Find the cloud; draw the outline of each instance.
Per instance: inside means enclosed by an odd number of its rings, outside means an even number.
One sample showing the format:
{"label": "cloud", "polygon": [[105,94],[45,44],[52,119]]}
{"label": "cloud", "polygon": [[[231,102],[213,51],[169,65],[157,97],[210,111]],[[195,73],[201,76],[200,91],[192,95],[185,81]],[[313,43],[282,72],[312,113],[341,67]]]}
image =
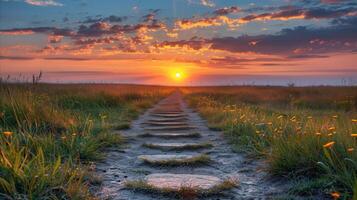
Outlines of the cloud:
{"label": "cloud", "polygon": [[49,35],[48,40],[50,43],[60,43],[62,41],[63,37],[64,36],[58,35]]}
{"label": "cloud", "polygon": [[205,47],[205,45],[207,45],[206,41],[200,38],[192,38],[189,40],[169,41],[165,41],[155,45],[156,48],[160,48],[177,47],[181,47],[179,48],[187,47],[190,49],[197,50],[201,49]]}
{"label": "cloud", "polygon": [[194,40],[166,41],[161,44],[167,46],[186,47],[188,46],[197,50],[208,46],[212,50],[221,50],[236,53],[243,53],[252,52],[260,54],[272,55],[276,55],[293,58],[309,58],[321,56],[321,54],[341,52],[350,52],[357,49],[357,17],[353,17],[343,20],[337,21],[330,26],[318,28],[309,28],[304,26],[300,26],[290,29],[282,29],[279,33],[275,34],[256,35],[252,36],[248,35],[244,35],[236,37],[226,37],[207,39]]}
{"label": "cloud", "polygon": [[46,27],[32,27],[30,28],[22,28],[4,29],[0,29],[0,35],[27,35],[37,33],[49,34],[61,36],[73,36],[74,34],[74,32],[70,29],[64,28]]}
{"label": "cloud", "polygon": [[236,6],[232,6],[230,7],[226,7],[218,9],[216,9],[213,13],[216,15],[228,15],[228,14],[240,12],[242,10],[238,7]]}
{"label": "cloud", "polygon": [[215,5],[212,1],[208,0],[200,0],[201,5],[209,7],[215,7]]}
{"label": "cloud", "polygon": [[128,17],[126,16],[122,16],[110,15],[110,16],[103,18],[102,17],[98,18],[86,17],[88,18],[80,23],[91,23],[104,22],[117,23],[122,22],[128,19]]}
{"label": "cloud", "polygon": [[38,6],[63,6],[63,4],[61,3],[59,3],[53,0],[25,0],[25,2],[31,5]]}
{"label": "cloud", "polygon": [[197,18],[185,19],[177,20],[175,23],[176,26],[182,29],[202,28],[207,27],[218,26],[227,25],[230,27],[235,27],[239,25],[240,20],[238,19],[233,19],[226,16],[220,15],[216,16],[203,18]]}
{"label": "cloud", "polygon": [[1,56],[0,54],[0,60],[29,60],[34,59],[30,57],[16,56]]}
{"label": "cloud", "polygon": [[319,7],[321,8],[315,7],[317,8],[310,8],[306,9],[298,8],[288,8],[284,10],[279,11],[270,13],[254,14],[246,16],[242,18],[241,19],[241,23],[245,23],[253,21],[270,20],[280,20],[303,19],[327,19],[336,18],[340,17],[345,16],[357,15],[357,8],[355,7],[341,8],[325,8]]}

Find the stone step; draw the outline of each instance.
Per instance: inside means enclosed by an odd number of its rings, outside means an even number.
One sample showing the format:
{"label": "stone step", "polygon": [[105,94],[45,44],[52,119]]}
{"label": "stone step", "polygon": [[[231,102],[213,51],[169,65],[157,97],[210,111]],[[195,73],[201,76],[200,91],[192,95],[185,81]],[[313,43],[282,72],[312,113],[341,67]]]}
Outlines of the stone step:
{"label": "stone step", "polygon": [[184,112],[182,111],[175,111],[161,110],[154,110],[149,113],[154,114],[184,114]]}
{"label": "stone step", "polygon": [[187,126],[189,125],[185,122],[175,122],[177,121],[171,122],[151,122],[150,121],[146,122],[142,123],[142,124],[154,126]]}
{"label": "stone step", "polygon": [[212,144],[207,142],[203,143],[144,143],[143,146],[154,149],[169,150],[181,150],[186,149],[186,150],[190,149],[190,150],[194,149],[207,148],[212,147]]}
{"label": "stone step", "polygon": [[200,164],[207,163],[210,161],[210,157],[208,155],[204,154],[187,155],[181,154],[161,154],[157,155],[142,155],[138,156],[138,159],[150,164],[157,165],[174,166],[185,165]]}
{"label": "stone step", "polygon": [[145,131],[174,131],[187,130],[191,130],[197,128],[193,126],[172,126],[166,125],[168,126],[154,127],[149,127],[145,128]]}
{"label": "stone step", "polygon": [[188,119],[184,117],[179,117],[175,118],[152,118],[146,121],[149,122],[181,122],[188,121]]}
{"label": "stone step", "polygon": [[201,134],[196,132],[190,132],[188,133],[184,132],[182,133],[145,133],[138,136],[143,137],[157,137],[169,139],[182,138],[188,138],[201,137]]}
{"label": "stone step", "polygon": [[187,117],[187,115],[182,113],[176,114],[158,114],[152,113],[149,115],[159,117],[170,118],[185,117]]}
{"label": "stone step", "polygon": [[213,176],[204,175],[182,174],[159,173],[158,173],[154,174],[149,174],[146,178],[147,183],[153,187],[161,189],[168,188],[179,191],[181,188],[185,187],[198,189],[203,190],[208,190],[213,188],[217,186],[223,182],[220,178]]}
{"label": "stone step", "polygon": [[[171,194],[173,193],[184,199],[194,198],[198,195],[203,197],[212,194],[217,194],[224,190],[227,190],[237,186],[237,181],[219,178],[215,176],[206,175],[186,174],[160,173],[155,173],[146,176],[143,180],[135,181],[130,181],[126,183],[126,187],[136,190],[140,190],[157,192],[165,194]],[[189,194],[191,196],[186,196]]]}

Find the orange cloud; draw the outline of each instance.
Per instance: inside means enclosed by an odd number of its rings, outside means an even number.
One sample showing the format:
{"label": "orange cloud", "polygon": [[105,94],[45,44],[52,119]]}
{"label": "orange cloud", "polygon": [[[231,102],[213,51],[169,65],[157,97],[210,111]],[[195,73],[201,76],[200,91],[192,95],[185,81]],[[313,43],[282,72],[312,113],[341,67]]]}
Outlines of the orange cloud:
{"label": "orange cloud", "polygon": [[237,19],[232,19],[226,16],[215,16],[213,17],[204,18],[194,19],[187,19],[177,20],[175,24],[178,27],[185,30],[185,29],[200,28],[215,26],[218,26],[227,25],[230,27],[239,25],[239,20]]}
{"label": "orange cloud", "polygon": [[27,35],[34,34],[34,31],[30,30],[14,30],[12,31],[0,31],[0,35]]}

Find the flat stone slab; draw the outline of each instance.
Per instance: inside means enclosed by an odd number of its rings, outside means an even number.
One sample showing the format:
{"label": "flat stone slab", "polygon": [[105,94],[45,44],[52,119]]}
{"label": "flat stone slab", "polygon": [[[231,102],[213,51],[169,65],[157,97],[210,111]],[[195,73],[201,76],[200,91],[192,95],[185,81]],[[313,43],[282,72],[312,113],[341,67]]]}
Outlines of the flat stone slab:
{"label": "flat stone slab", "polygon": [[185,122],[175,122],[177,121],[169,122],[155,122],[150,121],[142,123],[145,124],[155,126],[169,126],[167,125],[171,126],[169,125],[174,126],[187,126],[189,125]]}
{"label": "flat stone slab", "polygon": [[209,143],[145,143],[143,146],[150,148],[156,149],[171,150],[188,149],[195,149],[207,147],[211,147],[213,145]]}
{"label": "flat stone slab", "polygon": [[165,125],[167,126],[153,127],[148,127],[144,129],[147,131],[167,131],[184,130],[189,130],[194,129],[197,127],[191,126],[186,126],[188,125],[180,126],[173,126]]}
{"label": "flat stone slab", "polygon": [[147,175],[145,179],[147,184],[157,189],[168,189],[172,191],[178,191],[182,189],[183,188],[191,188],[197,190],[209,190],[220,186],[223,182],[223,180],[217,177],[213,176],[204,175],[182,174],[160,173],[157,173],[153,174]]}
{"label": "flat stone slab", "polygon": [[150,164],[161,165],[185,165],[190,164],[205,163],[210,161],[209,155],[201,154],[188,155],[182,154],[159,154],[157,155],[142,155],[138,156],[138,159]]}
{"label": "flat stone slab", "polygon": [[161,114],[157,113],[159,114],[151,113],[152,116],[162,117],[169,118],[184,117],[188,116],[187,115],[182,113],[178,114],[169,114],[171,113],[165,114]]}
{"label": "flat stone slab", "polygon": [[184,117],[179,117],[175,118],[153,118],[146,121],[148,122],[183,122],[188,121],[188,119]]}
{"label": "flat stone slab", "polygon": [[145,137],[152,137],[169,138],[167,139],[173,138],[171,139],[176,138],[185,138],[198,137],[202,136],[198,133],[144,133],[146,134],[142,134],[138,136]]}
{"label": "flat stone slab", "polygon": [[151,111],[152,114],[185,114],[181,111]]}

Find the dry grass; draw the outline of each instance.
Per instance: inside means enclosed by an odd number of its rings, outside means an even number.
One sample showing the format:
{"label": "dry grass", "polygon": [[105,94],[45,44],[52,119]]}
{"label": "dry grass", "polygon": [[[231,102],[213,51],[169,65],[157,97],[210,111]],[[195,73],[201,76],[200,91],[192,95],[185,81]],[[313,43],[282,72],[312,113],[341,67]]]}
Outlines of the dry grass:
{"label": "dry grass", "polygon": [[[233,145],[234,149],[267,159],[269,171],[274,175],[287,177],[293,180],[304,180],[309,179],[310,185],[314,185],[314,190],[307,193],[327,193],[338,192],[343,198],[357,198],[357,142],[356,138],[357,128],[357,87],[319,87],[297,88],[275,87],[210,87],[206,88],[189,88],[184,90],[192,106],[207,120],[210,127],[222,130]],[[294,189],[300,193],[304,192]],[[308,187],[303,187],[305,191]]]}
{"label": "dry grass", "polygon": [[100,184],[100,179],[89,168],[93,162],[103,157],[103,149],[110,146],[117,146],[122,145],[123,139],[120,134],[112,134],[112,128],[124,128],[123,124],[127,124],[142,112],[169,92],[169,88],[113,85],[67,85],[29,84],[9,84],[0,82],[0,198],[13,199],[93,199],[88,187],[89,185]]}

